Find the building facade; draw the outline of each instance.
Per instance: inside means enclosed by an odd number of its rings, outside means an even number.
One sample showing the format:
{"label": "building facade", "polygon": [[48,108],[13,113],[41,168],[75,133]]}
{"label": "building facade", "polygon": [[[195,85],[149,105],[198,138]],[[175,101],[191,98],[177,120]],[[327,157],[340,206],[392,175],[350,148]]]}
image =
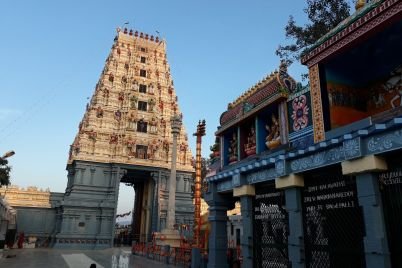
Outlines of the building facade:
{"label": "building facade", "polygon": [[401,209],[402,109],[402,71],[401,67],[402,25],[402,2],[394,0],[379,0],[368,3],[318,41],[302,58],[302,63],[308,66],[310,83],[305,88],[298,84],[287,74],[286,66],[282,64],[279,69],[258,83],[229,105],[227,110],[220,116],[220,125],[216,134],[220,140],[220,166],[206,180],[204,197],[209,206],[211,230],[208,267],[227,267],[226,252],[228,245],[226,211],[233,208],[235,202],[240,201],[243,230],[241,237],[241,249],[243,267],[398,267],[402,265],[400,250],[402,238],[401,229]]}
{"label": "building facade", "polygon": [[4,186],[0,187],[0,197],[11,207],[14,214],[14,222],[8,225],[12,227],[10,235],[10,239],[14,240],[17,234],[24,233],[25,240],[24,247],[48,247],[51,243],[51,236],[54,235],[56,226],[56,207],[60,206],[60,203],[63,197],[63,193],[51,193],[49,189],[43,190],[33,186],[24,188],[13,185],[9,186]]}
{"label": "building facade", "polygon": [[10,240],[15,236],[16,230],[16,213],[15,209],[11,207],[9,203],[1,196],[0,197],[0,257],[2,253],[4,248],[7,243],[10,243]]}

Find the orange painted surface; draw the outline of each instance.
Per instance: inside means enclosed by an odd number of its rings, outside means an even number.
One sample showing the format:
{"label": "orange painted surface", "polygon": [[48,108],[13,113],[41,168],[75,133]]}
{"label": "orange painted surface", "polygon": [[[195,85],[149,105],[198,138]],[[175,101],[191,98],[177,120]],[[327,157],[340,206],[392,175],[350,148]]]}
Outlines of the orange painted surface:
{"label": "orange painted surface", "polygon": [[346,125],[365,118],[369,116],[369,114],[365,112],[359,111],[349,107],[336,106],[332,106],[330,109],[331,128],[333,129],[339,127]]}

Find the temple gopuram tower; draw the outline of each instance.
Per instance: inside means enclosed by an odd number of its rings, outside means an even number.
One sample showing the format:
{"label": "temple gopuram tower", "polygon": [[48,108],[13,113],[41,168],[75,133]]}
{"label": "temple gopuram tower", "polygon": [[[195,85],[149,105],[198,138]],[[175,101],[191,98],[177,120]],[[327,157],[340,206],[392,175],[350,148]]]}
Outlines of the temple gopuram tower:
{"label": "temple gopuram tower", "polygon": [[[119,187],[120,183],[132,185],[135,191],[135,200],[132,231],[134,241],[150,241],[153,232],[158,232],[166,227],[169,190],[169,180],[172,157],[172,148],[171,117],[181,115],[167,58],[165,41],[150,35],[127,29],[122,30],[118,29],[113,45],[91,99],[87,106],[77,134],[71,147],[67,166],[68,174],[68,182],[63,202],[59,209],[54,242],[56,247],[87,248],[104,248],[113,246],[113,238]],[[177,137],[176,166],[176,227],[192,226],[194,210],[191,197],[192,176],[194,169],[191,163],[192,155],[188,145],[186,130],[182,126]]]}

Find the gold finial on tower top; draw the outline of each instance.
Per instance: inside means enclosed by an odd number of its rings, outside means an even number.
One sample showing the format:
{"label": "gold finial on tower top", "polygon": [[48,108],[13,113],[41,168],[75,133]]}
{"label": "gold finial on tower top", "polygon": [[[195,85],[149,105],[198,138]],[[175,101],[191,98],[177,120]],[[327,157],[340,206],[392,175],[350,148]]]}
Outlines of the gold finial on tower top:
{"label": "gold finial on tower top", "polygon": [[356,2],[355,6],[356,10],[358,10],[362,8],[366,4],[366,0],[356,0]]}

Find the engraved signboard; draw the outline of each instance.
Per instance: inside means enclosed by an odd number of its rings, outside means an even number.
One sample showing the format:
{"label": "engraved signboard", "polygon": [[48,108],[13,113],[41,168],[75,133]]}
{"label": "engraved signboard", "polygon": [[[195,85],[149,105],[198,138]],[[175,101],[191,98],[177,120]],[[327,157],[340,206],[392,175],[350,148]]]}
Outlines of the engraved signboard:
{"label": "engraved signboard", "polygon": [[350,176],[342,176],[340,169],[329,169],[322,173],[305,176],[305,187],[302,195],[303,223],[305,242],[306,267],[365,267],[363,244],[364,229],[362,211],[358,204],[355,178]]}

